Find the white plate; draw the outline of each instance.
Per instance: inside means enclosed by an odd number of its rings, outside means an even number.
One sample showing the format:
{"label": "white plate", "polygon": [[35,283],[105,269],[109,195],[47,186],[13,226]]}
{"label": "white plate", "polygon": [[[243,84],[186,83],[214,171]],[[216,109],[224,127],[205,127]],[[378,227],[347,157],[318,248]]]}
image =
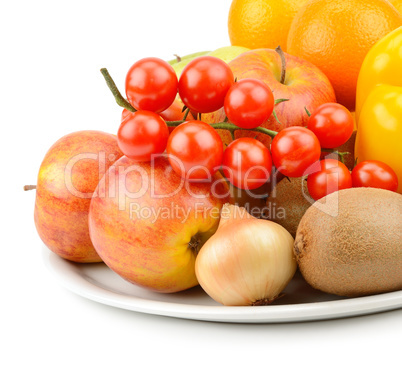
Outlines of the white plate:
{"label": "white plate", "polygon": [[284,291],[284,296],[268,306],[248,307],[231,307],[223,306],[211,299],[199,286],[179,293],[171,294],[162,294],[143,289],[124,280],[102,263],[92,264],[78,264],[64,260],[44,248],[43,256],[45,264],[65,287],[77,294],[100,303],[137,312],[181,318],[199,320],[223,322],[248,323],[274,323],[319,320],[362,315],[402,308],[402,291],[393,292],[356,298],[343,298],[323,293],[313,289],[297,274]]}

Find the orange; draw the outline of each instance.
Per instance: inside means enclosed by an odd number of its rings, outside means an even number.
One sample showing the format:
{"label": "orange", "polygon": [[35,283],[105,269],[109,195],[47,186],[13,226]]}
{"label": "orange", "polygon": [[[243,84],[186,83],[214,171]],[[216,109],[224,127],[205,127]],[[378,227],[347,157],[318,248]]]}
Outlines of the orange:
{"label": "orange", "polygon": [[295,17],[291,25],[288,36],[288,53],[305,59],[313,63],[323,71],[331,82],[336,93],[337,101],[353,111],[355,107],[356,89],[358,74],[364,58],[372,46],[380,39],[391,31],[402,25],[402,15],[386,0],[311,0],[302,7]]}
{"label": "orange", "polygon": [[402,13],[402,0],[389,0],[393,5],[399,12],[401,15]]}
{"label": "orange", "polygon": [[297,11],[307,0],[233,0],[230,8],[228,20],[228,29],[230,41],[232,45],[246,47],[251,49],[262,48],[275,48],[279,45],[286,52],[287,35],[291,23]]}

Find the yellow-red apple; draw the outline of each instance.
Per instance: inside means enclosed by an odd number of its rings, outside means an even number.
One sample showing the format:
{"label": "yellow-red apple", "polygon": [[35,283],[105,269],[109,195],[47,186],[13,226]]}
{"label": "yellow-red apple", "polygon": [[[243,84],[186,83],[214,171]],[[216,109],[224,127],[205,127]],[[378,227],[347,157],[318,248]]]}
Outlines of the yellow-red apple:
{"label": "yellow-red apple", "polygon": [[[255,78],[265,82],[273,92],[275,99],[288,99],[288,101],[277,104],[274,109],[280,124],[276,120],[273,115],[261,126],[275,131],[279,131],[290,126],[303,126],[307,124],[308,116],[305,110],[312,111],[322,104],[328,102],[336,102],[335,94],[332,86],[327,77],[315,66],[309,62],[297,57],[284,53],[284,64],[279,53],[272,49],[258,49],[245,52],[228,63],[236,79]],[[236,138],[245,136],[255,137],[268,146],[271,141],[270,137],[260,133],[239,130],[234,133]],[[223,108],[211,114],[203,114],[202,120],[209,123],[221,122],[226,118]],[[220,135],[225,143],[230,143],[232,139],[229,132],[221,130]]]}
{"label": "yellow-red apple", "polygon": [[228,197],[228,186],[221,176],[217,175],[209,183],[192,183],[185,181],[173,171],[166,157],[161,156],[150,162],[136,163],[124,156],[112,166],[101,180],[91,202],[89,214],[89,226],[91,239],[98,253],[106,264],[121,277],[132,283],[160,292],[170,293],[187,289],[198,284],[195,274],[195,259],[198,251],[204,242],[216,231],[219,221],[220,210]]}
{"label": "yellow-red apple", "polygon": [[93,246],[89,236],[88,221],[88,214],[91,197],[100,179],[106,171],[122,154],[118,147],[116,136],[98,131],[79,131],[67,135],[58,140],[47,152],[40,167],[36,189],[36,197],[34,214],[35,224],[40,237],[49,249],[61,257],[75,262],[88,263],[102,261]]}

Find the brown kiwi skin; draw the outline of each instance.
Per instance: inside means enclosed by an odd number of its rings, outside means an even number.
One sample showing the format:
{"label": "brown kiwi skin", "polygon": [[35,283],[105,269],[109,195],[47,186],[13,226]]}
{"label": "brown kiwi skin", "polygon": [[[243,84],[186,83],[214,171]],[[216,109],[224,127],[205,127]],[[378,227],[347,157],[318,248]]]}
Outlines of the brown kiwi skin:
{"label": "brown kiwi skin", "polygon": [[[307,210],[298,227],[294,247],[294,253],[300,270],[305,280],[313,287],[327,293],[350,297],[362,296],[398,290],[402,290],[402,195],[386,190],[370,188],[353,188],[339,191],[321,199]],[[338,215],[334,217],[318,209],[318,203],[325,203],[328,207],[325,212],[334,211],[338,205]]]}
{"label": "brown kiwi skin", "polygon": [[285,178],[281,180],[271,192],[270,192],[266,202],[266,211],[264,211],[264,218],[270,220],[279,224],[285,228],[291,234],[293,238],[295,237],[297,228],[301,219],[306,211],[314,201],[309,195],[305,179],[301,177],[297,178]]}
{"label": "brown kiwi skin", "polygon": [[[354,131],[348,141],[342,145],[334,149],[335,151],[342,152],[349,152],[349,154],[344,155],[344,164],[348,167],[349,171],[353,169],[355,165],[354,150],[356,138],[356,131]],[[338,154],[322,151],[321,158],[322,159],[326,158],[330,158],[340,160],[340,158]]]}
{"label": "brown kiwi skin", "polygon": [[245,207],[249,214],[255,217],[260,218],[265,218],[266,208],[266,199],[268,195],[283,179],[284,175],[274,168],[270,176],[270,180],[260,187],[256,189],[250,190],[244,190],[237,188],[228,182],[229,188],[229,203],[241,207]]}

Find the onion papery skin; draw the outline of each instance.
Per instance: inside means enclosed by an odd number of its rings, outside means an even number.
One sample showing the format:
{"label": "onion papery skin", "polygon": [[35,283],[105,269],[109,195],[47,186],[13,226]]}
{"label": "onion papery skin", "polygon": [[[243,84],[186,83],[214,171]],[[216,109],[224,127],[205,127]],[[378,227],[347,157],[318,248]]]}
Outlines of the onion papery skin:
{"label": "onion papery skin", "polygon": [[217,231],[202,247],[196,259],[196,276],[201,286],[208,295],[216,301],[228,306],[265,305],[276,299],[293,277],[297,267],[293,252],[294,239],[282,226],[267,220],[257,219],[251,216],[247,218],[237,219],[230,219],[222,221]]}

